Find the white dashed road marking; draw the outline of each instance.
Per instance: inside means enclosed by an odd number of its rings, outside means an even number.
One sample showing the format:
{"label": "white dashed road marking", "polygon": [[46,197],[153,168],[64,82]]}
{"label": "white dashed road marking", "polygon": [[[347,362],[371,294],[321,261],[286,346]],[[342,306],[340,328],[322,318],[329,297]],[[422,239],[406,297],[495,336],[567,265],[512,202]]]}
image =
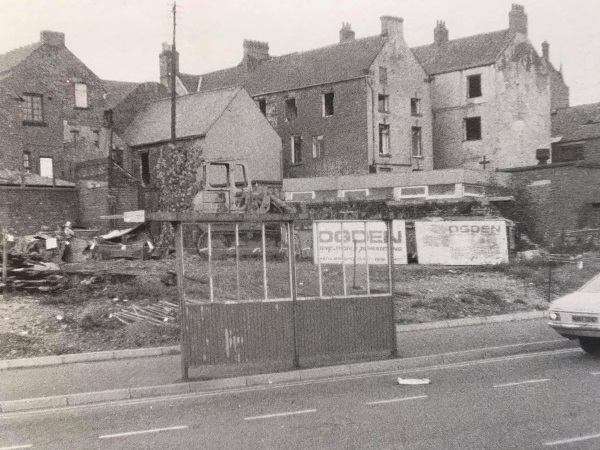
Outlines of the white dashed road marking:
{"label": "white dashed road marking", "polygon": [[566,444],[576,442],[600,438],[600,434],[595,434],[597,435],[590,435],[567,439],[543,443],[544,446],[552,446]]}
{"label": "white dashed road marking", "polygon": [[178,430],[186,429],[189,427],[186,425],[184,426],[176,426],[164,428],[160,428],[154,429],[128,432],[99,436],[99,439],[106,439],[122,437],[144,434]]}
{"label": "white dashed road marking", "polygon": [[428,397],[427,395],[423,395],[421,396],[415,396],[411,397],[397,398],[385,400],[375,401],[366,403],[366,405],[375,405],[391,403],[406,401],[421,399],[424,399]]}
{"label": "white dashed road marking", "polygon": [[263,419],[281,417],[294,415],[312,413],[318,411],[315,409],[308,409],[310,410],[305,410],[289,412],[270,414],[269,415],[253,416],[244,418],[246,421],[259,419]]}
{"label": "white dashed road marking", "polygon": [[518,382],[509,383],[496,385],[492,386],[495,388],[506,387],[522,385],[527,384],[540,383],[550,381],[550,379],[539,379],[537,380],[529,380]]}

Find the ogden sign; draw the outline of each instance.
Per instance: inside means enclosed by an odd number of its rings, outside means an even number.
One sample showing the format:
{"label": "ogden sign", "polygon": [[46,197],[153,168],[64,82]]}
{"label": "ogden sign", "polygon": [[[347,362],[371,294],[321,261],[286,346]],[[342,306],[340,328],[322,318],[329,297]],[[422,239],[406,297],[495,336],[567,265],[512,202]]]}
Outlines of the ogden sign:
{"label": "ogden sign", "polygon": [[313,225],[314,259],[315,263],[328,264],[355,264],[367,264],[371,265],[382,264],[388,264],[388,242],[390,238],[393,244],[394,254],[394,264],[407,264],[405,221],[395,220],[392,226],[392,232],[390,237],[385,222],[381,221],[316,221]]}
{"label": "ogden sign", "polygon": [[415,222],[416,244],[418,255],[419,264],[468,265],[500,264],[508,262],[508,246],[506,226],[505,221],[445,221],[441,222]]}

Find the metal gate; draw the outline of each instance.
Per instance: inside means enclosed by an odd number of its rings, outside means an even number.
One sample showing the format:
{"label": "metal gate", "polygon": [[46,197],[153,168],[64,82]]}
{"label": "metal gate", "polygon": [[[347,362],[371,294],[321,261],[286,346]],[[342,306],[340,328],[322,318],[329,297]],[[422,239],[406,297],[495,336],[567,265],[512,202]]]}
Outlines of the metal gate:
{"label": "metal gate", "polygon": [[[156,213],[151,219],[172,222],[175,227],[178,293],[181,309],[182,377],[187,380],[190,368],[274,365],[279,368],[296,368],[333,363],[350,358],[355,359],[395,355],[395,333],[393,316],[392,287],[393,247],[390,239],[385,239],[385,247],[378,246],[379,257],[377,263],[370,265],[376,251],[367,243],[367,237],[375,228],[391,237],[392,221],[367,221],[339,222],[340,259],[336,262],[320,256],[318,244],[309,260],[300,260],[294,231],[295,217],[286,214],[244,215],[174,214]],[[195,247],[196,255],[184,248],[184,235],[189,235],[186,226],[198,229],[199,225],[205,234],[203,243]],[[247,224],[255,224],[251,231],[261,239],[254,241],[255,248],[249,250],[241,237],[249,233]],[[268,229],[281,229],[280,239],[268,239]],[[318,236],[320,222],[314,222],[314,237]]]}

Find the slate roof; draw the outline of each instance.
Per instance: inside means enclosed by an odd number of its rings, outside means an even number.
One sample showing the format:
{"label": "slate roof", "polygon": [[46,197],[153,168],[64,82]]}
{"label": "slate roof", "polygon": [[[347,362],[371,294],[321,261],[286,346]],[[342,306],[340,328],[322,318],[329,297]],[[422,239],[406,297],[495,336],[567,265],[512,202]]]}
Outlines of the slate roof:
{"label": "slate roof", "polygon": [[[53,186],[60,187],[75,187],[74,183],[58,179],[53,180],[50,178],[43,177],[37,174],[25,174],[25,185],[28,186],[53,187]],[[0,185],[21,185],[21,174],[19,171],[0,168]]]}
{"label": "slate roof", "polygon": [[195,75],[179,73],[178,77],[189,93],[193,93],[197,92],[198,83],[199,79],[199,75]]}
{"label": "slate roof", "polygon": [[0,73],[6,72],[11,70],[17,66],[29,56],[42,45],[41,41],[21,47],[17,48],[6,53],[0,55]]}
{"label": "slate roof", "polygon": [[[236,87],[186,95],[177,97],[176,133],[178,138],[186,138],[196,136],[204,136],[234,98],[243,89]],[[170,141],[171,125],[170,115],[171,108],[170,97],[150,104],[146,110],[139,114],[125,132],[123,138],[126,143],[132,147]]]}
{"label": "slate roof", "polygon": [[552,136],[562,136],[561,142],[575,141],[596,138],[600,138],[600,103],[595,103],[558,109],[556,113],[552,115]]}
{"label": "slate roof", "polygon": [[253,70],[248,72],[243,65],[205,74],[199,76],[201,91],[211,90],[224,87],[243,86],[251,96],[267,93],[291,90],[316,85],[338,82],[364,76],[387,41],[386,37],[374,36],[343,43],[339,43],[322,48],[275,57],[262,62]]}
{"label": "slate roof", "polygon": [[104,80],[102,82],[107,94],[105,101],[106,109],[111,109],[118,105],[122,101],[140,85],[140,83]]}
{"label": "slate roof", "polygon": [[411,49],[415,56],[429,75],[441,74],[475,67],[479,67],[492,64],[497,61],[501,53],[509,44],[513,37],[512,33],[508,29],[499,31],[486,33],[453,40],[440,44],[435,43]]}

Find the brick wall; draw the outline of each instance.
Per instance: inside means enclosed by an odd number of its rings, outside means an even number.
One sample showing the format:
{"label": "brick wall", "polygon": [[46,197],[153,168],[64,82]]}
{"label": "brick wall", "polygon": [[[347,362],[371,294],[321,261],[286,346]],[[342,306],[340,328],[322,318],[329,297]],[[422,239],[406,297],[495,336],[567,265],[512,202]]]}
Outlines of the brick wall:
{"label": "brick wall", "polygon": [[21,125],[19,103],[15,94],[0,86],[0,167],[15,170],[20,170],[22,162],[23,145],[23,141],[21,133]]}
{"label": "brick wall", "polygon": [[0,227],[5,227],[19,235],[32,234],[38,231],[43,224],[52,228],[63,224],[68,220],[72,221],[75,225],[79,224],[78,197],[76,189],[72,188],[52,188],[16,187],[0,186]]}
{"label": "brick wall", "polygon": [[100,229],[105,229],[109,227],[109,221],[99,219],[100,216],[109,214],[109,191],[107,183],[97,183],[92,181],[84,182],[78,182],[78,191],[79,197],[81,225],[89,228]]}

